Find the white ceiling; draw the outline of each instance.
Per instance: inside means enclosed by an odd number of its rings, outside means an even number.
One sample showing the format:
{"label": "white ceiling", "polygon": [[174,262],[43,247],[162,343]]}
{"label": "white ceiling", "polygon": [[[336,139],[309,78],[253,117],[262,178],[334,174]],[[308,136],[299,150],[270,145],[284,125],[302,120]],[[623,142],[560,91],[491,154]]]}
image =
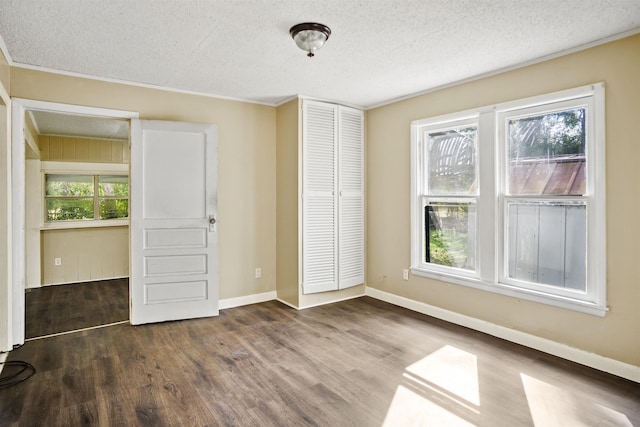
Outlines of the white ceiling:
{"label": "white ceiling", "polygon": [[129,136],[129,124],[128,120],[123,120],[101,117],[57,113],[41,111],[30,111],[31,117],[35,125],[39,135],[64,136],[86,138],[128,140]]}
{"label": "white ceiling", "polygon": [[[640,0],[233,0],[135,0],[0,0],[0,35],[13,65],[44,68],[115,80],[139,83],[275,105],[296,95],[315,97],[367,108],[425,91],[525,63],[621,35],[640,32]],[[307,21],[315,21],[328,25],[333,32],[326,45],[311,59],[296,47],[288,32],[292,25]]]}

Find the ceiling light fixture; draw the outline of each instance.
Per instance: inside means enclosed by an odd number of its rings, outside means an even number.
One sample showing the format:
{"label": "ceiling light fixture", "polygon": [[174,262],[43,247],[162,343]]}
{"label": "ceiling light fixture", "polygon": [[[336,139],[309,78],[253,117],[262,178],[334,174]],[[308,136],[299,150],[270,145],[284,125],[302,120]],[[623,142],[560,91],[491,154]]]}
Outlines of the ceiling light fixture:
{"label": "ceiling light fixture", "polygon": [[313,57],[316,51],[321,48],[328,39],[331,33],[330,28],[325,25],[317,23],[308,22],[306,23],[302,23],[295,25],[290,29],[290,33],[297,46],[301,49],[307,52],[307,57]]}

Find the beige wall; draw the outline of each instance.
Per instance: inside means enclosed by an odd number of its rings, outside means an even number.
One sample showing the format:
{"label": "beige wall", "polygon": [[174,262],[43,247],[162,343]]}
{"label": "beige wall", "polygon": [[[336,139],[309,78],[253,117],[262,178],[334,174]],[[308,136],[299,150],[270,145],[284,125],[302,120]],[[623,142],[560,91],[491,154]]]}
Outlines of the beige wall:
{"label": "beige wall", "polygon": [[44,136],[40,135],[39,140],[42,161],[63,161],[76,162],[99,163],[129,163],[130,152],[129,148],[128,141],[118,140],[100,140],[84,138],[61,137],[55,136]]}
{"label": "beige wall", "polygon": [[0,85],[2,85],[7,93],[10,93],[10,67],[7,60],[4,55],[0,49]]}
{"label": "beige wall", "polygon": [[[637,127],[640,107],[640,35],[628,38],[548,61],[370,110],[368,123],[368,285],[381,290],[548,339],[634,365],[640,366],[640,261],[640,224],[634,218],[640,207],[640,199],[635,193],[636,183],[640,182],[640,150]],[[606,82],[607,271],[608,276],[607,301],[611,311],[603,318],[517,299],[434,280],[413,276],[408,282],[402,280],[401,270],[410,264],[410,121],[594,83]]]}
{"label": "beige wall", "polygon": [[[128,226],[118,227],[90,228],[67,230],[45,230],[41,232],[42,244],[43,285],[91,281],[112,278],[125,277],[129,276],[129,235]],[[61,259],[61,266],[55,266],[53,262],[56,257]]]}
{"label": "beige wall", "polygon": [[295,99],[278,107],[276,115],[277,138],[276,145],[277,184],[276,197],[276,227],[277,231],[276,250],[277,259],[276,266],[277,275],[276,280],[278,298],[294,306],[298,306],[299,279],[298,272],[299,261],[298,248],[298,180],[299,100]]}
{"label": "beige wall", "polygon": [[[60,75],[14,67],[11,71],[12,82],[11,95],[18,97],[47,101],[126,110],[139,112],[142,119],[166,120],[213,123],[218,126],[219,189],[218,194],[219,218],[219,295],[221,299],[275,291],[275,168],[276,108],[267,106],[172,92]],[[255,267],[262,267],[262,279],[255,279]]]}

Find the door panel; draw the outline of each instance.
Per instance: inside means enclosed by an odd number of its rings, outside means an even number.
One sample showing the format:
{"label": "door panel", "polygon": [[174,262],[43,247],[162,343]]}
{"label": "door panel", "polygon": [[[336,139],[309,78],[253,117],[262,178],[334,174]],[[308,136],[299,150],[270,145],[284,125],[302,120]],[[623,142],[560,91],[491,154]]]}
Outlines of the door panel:
{"label": "door panel", "polygon": [[131,324],[138,324],[218,315],[217,250],[217,226],[209,220],[217,216],[217,155],[216,126],[201,124],[132,120],[131,179]]}
{"label": "door panel", "polygon": [[336,176],[337,158],[335,141],[337,132],[336,107],[330,104],[306,101],[303,110],[303,172],[302,185],[303,189],[302,202],[303,231],[302,244],[302,288],[304,294],[308,294],[329,291],[338,289],[337,264],[337,229]]}

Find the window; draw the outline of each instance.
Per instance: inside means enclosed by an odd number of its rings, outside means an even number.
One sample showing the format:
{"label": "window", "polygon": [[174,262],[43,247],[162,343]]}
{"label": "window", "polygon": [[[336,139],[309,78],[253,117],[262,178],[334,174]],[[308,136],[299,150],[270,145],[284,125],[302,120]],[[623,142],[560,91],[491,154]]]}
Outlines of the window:
{"label": "window", "polygon": [[606,313],[606,264],[604,170],[604,87],[600,84],[431,119],[417,121],[412,124],[412,273],[599,315]]}
{"label": "window", "polygon": [[99,219],[103,219],[128,218],[128,192],[129,188],[128,181],[128,176],[110,175],[97,176],[98,188]]}
{"label": "window", "polygon": [[478,193],[477,182],[477,122],[474,118],[446,124],[443,128],[437,124],[420,129],[424,171],[420,185],[422,219],[424,236],[420,264],[435,270],[445,271],[456,268],[458,274],[467,275],[474,275],[476,271],[475,259],[476,255],[476,205]]}
{"label": "window", "polygon": [[103,220],[121,218],[128,218],[128,175],[97,175],[75,174],[45,174],[45,222],[84,220]]}

